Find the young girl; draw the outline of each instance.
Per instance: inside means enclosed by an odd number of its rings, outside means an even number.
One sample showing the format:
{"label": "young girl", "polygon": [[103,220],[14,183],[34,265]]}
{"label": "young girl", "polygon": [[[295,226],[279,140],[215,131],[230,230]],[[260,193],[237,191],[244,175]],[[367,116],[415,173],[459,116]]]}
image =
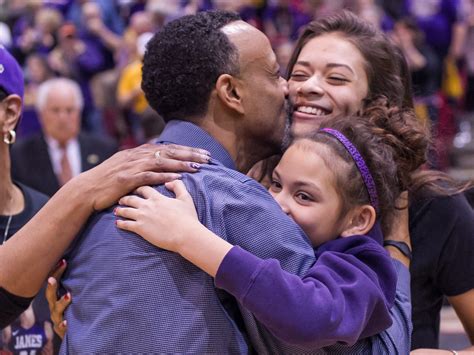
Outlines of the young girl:
{"label": "young girl", "polygon": [[[301,34],[288,67],[289,97],[295,108],[292,118],[292,132],[297,135],[319,127],[320,120],[342,113],[353,113],[360,109],[363,103],[381,95],[386,96],[391,105],[409,109],[414,109],[409,68],[401,53],[385,35],[351,13],[343,12],[310,23]],[[409,223],[406,227],[413,249],[413,258],[410,264],[412,317],[413,321],[412,349],[424,347],[437,348],[439,344],[439,320],[443,300],[447,298],[462,322],[468,336],[474,345],[474,259],[471,254],[474,247],[474,217],[472,209],[458,186],[437,171],[416,171],[409,200]],[[302,106],[327,109],[324,115],[306,115]],[[395,247],[389,245],[390,253],[397,258],[401,255]],[[399,239],[397,235],[385,235],[386,238]]]}
{"label": "young girl", "polygon": [[[208,230],[198,221],[192,200],[181,182],[171,183],[166,186],[176,194],[176,199],[167,198],[150,187],[141,187],[136,192],[143,197],[127,196],[121,199],[115,214],[128,220],[117,220],[118,227],[138,234],[157,246],[176,252],[215,278],[216,285],[230,293],[276,336],[286,342],[306,347],[327,346],[340,342],[352,345],[360,338],[374,335],[381,324],[391,325],[389,310],[394,301],[396,277],[389,255],[382,247],[382,232],[389,229],[396,197],[410,186],[410,174],[424,162],[428,136],[424,128],[414,118],[412,112],[389,108],[382,100],[366,110],[362,117],[335,117],[323,123],[319,131],[295,140],[286,151],[273,174],[270,192],[284,211],[300,225],[316,248],[317,262],[302,279],[284,271],[276,260],[263,260],[227,242]],[[364,320],[353,319],[363,308]],[[348,304],[357,305],[357,310],[350,308]]]}

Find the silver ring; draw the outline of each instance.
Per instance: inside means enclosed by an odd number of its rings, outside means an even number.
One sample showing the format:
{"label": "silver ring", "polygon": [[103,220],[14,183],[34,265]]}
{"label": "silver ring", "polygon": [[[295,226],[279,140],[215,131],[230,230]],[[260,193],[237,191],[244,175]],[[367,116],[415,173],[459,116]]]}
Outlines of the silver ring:
{"label": "silver ring", "polygon": [[160,151],[156,151],[154,154],[155,158],[158,159],[160,158]]}

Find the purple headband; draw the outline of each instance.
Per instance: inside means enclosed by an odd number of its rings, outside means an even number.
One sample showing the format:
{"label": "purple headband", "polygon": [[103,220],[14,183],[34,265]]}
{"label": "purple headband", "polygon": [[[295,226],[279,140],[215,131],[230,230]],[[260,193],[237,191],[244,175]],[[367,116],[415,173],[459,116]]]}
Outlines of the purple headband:
{"label": "purple headband", "polygon": [[375,183],[373,178],[363,158],[354,145],[340,132],[334,129],[328,128],[324,128],[319,131],[327,133],[335,137],[338,141],[342,143],[345,148],[349,153],[353,159],[361,175],[367,190],[371,204],[377,212],[378,210],[378,198]]}

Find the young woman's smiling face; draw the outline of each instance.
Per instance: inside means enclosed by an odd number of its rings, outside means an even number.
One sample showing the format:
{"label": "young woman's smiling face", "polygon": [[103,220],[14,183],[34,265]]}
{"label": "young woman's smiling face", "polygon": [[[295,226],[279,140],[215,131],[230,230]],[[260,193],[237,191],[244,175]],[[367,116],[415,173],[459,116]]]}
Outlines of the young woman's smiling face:
{"label": "young woman's smiling face", "polygon": [[354,113],[361,107],[362,101],[368,94],[368,81],[365,69],[365,60],[359,50],[339,33],[335,32],[318,36],[310,40],[303,48],[290,74],[289,83],[290,100],[294,106],[294,110],[292,118],[292,131],[294,135],[298,136],[318,128],[321,121],[325,119],[336,115]]}

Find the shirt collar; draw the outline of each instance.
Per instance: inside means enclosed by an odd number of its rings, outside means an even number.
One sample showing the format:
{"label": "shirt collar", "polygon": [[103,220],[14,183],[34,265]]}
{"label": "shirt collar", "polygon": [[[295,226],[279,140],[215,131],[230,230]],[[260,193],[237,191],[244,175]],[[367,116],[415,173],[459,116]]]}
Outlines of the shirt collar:
{"label": "shirt collar", "polygon": [[188,121],[172,120],[167,123],[162,133],[155,143],[171,143],[209,150],[211,154],[211,161],[216,160],[218,161],[226,167],[235,170],[237,169],[234,162],[229,154],[220,143],[219,143],[210,135],[201,128],[194,124]]}
{"label": "shirt collar", "polygon": [[60,143],[57,140],[50,136],[45,134],[44,137],[45,140],[49,148],[52,149],[58,150],[62,149],[66,149],[73,144],[74,144],[77,142],[77,138],[74,138],[70,140],[67,142],[65,147],[61,147]]}

